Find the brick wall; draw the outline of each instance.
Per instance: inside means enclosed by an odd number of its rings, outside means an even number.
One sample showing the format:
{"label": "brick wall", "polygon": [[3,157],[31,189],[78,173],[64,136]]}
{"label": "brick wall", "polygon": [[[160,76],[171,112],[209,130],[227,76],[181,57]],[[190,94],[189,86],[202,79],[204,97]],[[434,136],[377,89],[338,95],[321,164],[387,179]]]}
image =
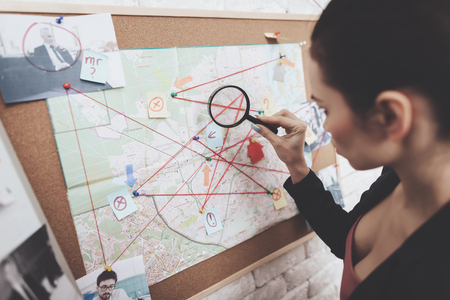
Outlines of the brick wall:
{"label": "brick wall", "polygon": [[[274,300],[278,299],[287,300],[338,300],[343,266],[342,260],[335,257],[327,246],[317,236],[292,250],[278,257],[204,298],[204,300],[257,300],[261,299]],[[344,157],[339,157],[339,161],[342,193],[344,198],[345,208],[348,212],[359,201],[360,196],[381,173],[381,168],[367,171],[355,171]]]}

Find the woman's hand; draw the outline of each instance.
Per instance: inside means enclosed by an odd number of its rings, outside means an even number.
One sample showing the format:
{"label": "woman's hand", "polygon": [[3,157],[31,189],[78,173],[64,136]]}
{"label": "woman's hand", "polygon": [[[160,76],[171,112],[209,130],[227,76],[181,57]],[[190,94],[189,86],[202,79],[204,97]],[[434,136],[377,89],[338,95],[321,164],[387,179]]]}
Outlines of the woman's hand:
{"label": "woman's hand", "polygon": [[[276,135],[264,126],[262,125],[252,125],[252,128],[268,140],[274,148],[278,156],[287,166],[290,172],[292,180],[294,184],[302,180],[309,172],[309,168],[306,163],[304,156],[304,151],[305,135],[307,124],[298,118],[292,113],[285,109],[284,109],[276,113],[271,117],[258,117],[261,121],[275,126],[284,128],[287,134],[281,137]],[[256,130],[260,127],[260,131]]]}

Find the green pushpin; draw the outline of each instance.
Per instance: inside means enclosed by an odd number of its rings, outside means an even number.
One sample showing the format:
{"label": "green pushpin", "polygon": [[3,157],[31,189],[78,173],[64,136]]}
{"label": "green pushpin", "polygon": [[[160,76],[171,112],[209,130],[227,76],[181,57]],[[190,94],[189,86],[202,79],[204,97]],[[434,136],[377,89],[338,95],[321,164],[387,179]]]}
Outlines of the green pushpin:
{"label": "green pushpin", "polygon": [[173,92],[171,93],[171,97],[176,97],[177,95],[177,93]]}

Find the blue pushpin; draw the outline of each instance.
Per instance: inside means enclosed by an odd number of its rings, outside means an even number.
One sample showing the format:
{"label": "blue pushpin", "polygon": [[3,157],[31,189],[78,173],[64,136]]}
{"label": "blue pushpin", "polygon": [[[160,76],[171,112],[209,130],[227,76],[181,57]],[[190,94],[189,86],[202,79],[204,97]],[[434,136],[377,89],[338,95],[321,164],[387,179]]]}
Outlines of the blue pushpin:
{"label": "blue pushpin", "polygon": [[56,19],[56,23],[61,24],[61,22],[63,18],[63,16],[61,15]]}
{"label": "blue pushpin", "polygon": [[286,57],[286,55],[280,55],[280,59],[283,59],[281,58]]}
{"label": "blue pushpin", "polygon": [[139,193],[135,190],[132,192],[134,196],[138,197],[139,195]]}

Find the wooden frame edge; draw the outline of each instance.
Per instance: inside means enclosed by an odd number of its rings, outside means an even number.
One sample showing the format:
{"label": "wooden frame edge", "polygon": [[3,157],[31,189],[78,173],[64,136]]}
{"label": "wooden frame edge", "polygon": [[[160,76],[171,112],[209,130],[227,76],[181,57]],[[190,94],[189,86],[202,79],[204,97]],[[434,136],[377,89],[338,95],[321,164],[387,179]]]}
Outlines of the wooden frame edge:
{"label": "wooden frame edge", "polygon": [[291,20],[314,21],[319,20],[319,15],[288,14],[274,13],[245,12],[231,11],[202,10],[186,9],[156,8],[133,6],[91,5],[84,5],[68,3],[34,2],[10,1],[0,1],[0,12],[5,13],[11,12],[34,13],[76,14],[110,13],[114,15],[153,16],[176,17],[211,18],[252,19],[281,20]]}
{"label": "wooden frame edge", "polygon": [[266,263],[274,259],[287,252],[304,243],[311,239],[317,235],[315,232],[310,232],[308,234],[286,246],[274,252],[254,263],[244,268],[230,276],[219,282],[211,286],[199,293],[187,299],[190,300],[198,300],[203,298],[209,295],[232,282],[236,280],[246,274],[252,271]]}

